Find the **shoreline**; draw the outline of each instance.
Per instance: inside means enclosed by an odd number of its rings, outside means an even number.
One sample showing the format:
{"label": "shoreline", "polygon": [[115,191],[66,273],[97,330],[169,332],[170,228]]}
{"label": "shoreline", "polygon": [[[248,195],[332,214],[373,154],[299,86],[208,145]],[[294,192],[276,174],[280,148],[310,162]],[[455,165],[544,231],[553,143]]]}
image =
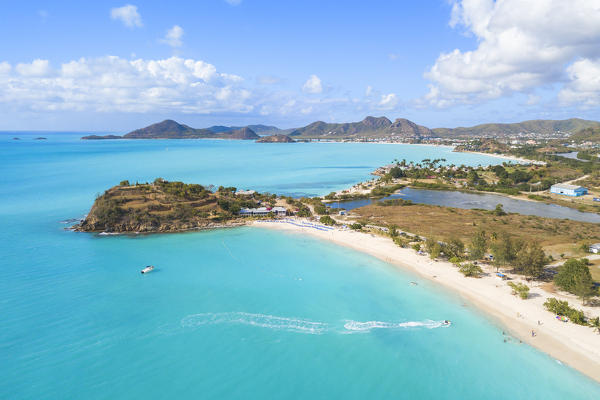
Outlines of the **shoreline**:
{"label": "shoreline", "polygon": [[[498,321],[513,335],[528,344],[577,370],[595,381],[600,383],[600,336],[589,327],[557,321],[553,314],[545,310],[543,303],[549,297],[566,298],[572,304],[574,299],[556,294],[549,294],[541,289],[537,283],[531,287],[529,299],[523,300],[511,294],[511,289],[503,282],[490,275],[479,278],[465,278],[453,265],[446,261],[434,261],[424,256],[419,256],[411,249],[401,248],[397,246],[388,238],[366,233],[340,229],[322,230],[282,222],[262,221],[255,221],[247,225],[252,227],[281,230],[297,234],[306,234],[371,255],[383,261],[437,283],[453,291],[469,301],[488,316]],[[576,306],[590,313],[592,308]],[[535,330],[536,336],[531,338],[530,331]],[[543,325],[538,325],[539,320]]]}
{"label": "shoreline", "polygon": [[459,151],[459,153],[468,153],[481,155],[493,157],[497,158],[501,158],[513,161],[516,161],[526,163],[534,163],[538,161],[536,160],[531,160],[514,156],[493,153],[489,153],[473,151]]}

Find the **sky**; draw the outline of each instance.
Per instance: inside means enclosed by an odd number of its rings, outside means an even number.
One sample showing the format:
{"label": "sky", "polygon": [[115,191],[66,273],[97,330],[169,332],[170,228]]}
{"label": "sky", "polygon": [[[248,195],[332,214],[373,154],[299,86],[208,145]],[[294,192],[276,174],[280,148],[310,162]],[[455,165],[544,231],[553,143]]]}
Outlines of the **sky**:
{"label": "sky", "polygon": [[574,117],[600,120],[600,0],[509,0],[331,1],[204,0],[192,1],[24,1],[2,0],[0,8],[0,130],[52,130],[106,132],[125,132],[168,118],[196,127],[263,123],[284,128],[302,126],[314,121],[341,122],[359,121],[368,115],[406,118],[431,128],[465,126],[489,122],[513,122],[531,119],[562,119]]}

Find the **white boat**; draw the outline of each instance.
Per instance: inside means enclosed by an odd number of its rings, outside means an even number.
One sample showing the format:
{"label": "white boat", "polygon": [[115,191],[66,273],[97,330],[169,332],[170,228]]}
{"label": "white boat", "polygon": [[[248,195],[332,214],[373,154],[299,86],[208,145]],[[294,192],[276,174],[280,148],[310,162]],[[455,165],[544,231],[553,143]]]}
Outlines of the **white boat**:
{"label": "white boat", "polygon": [[144,274],[151,272],[154,268],[154,266],[150,265],[151,266],[146,266],[145,268],[141,270],[141,273]]}
{"label": "white boat", "polygon": [[442,322],[442,326],[449,326],[451,325],[451,321],[447,320],[445,320]]}

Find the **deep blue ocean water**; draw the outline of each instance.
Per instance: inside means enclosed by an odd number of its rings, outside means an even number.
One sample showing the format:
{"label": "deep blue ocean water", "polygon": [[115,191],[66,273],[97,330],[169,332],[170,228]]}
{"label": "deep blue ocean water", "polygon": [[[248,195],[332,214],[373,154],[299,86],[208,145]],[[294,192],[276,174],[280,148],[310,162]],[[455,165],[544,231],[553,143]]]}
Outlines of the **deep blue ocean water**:
{"label": "deep blue ocean water", "polygon": [[[65,231],[65,220],[81,217],[90,207],[96,194],[124,179],[144,181],[158,177],[297,195],[321,195],[368,178],[371,170],[396,158],[418,161],[424,158],[445,158],[454,163],[485,164],[500,160],[433,147],[361,144],[258,144],[236,141],[128,141],[82,142],[78,135],[53,133],[0,133],[0,255],[0,399],[100,399],[297,398],[598,399],[600,385],[538,351],[502,334],[502,329],[455,295],[370,256],[301,235],[256,228],[244,228],[195,233],[135,236],[103,236]],[[140,275],[139,269],[148,263],[158,266],[150,275]],[[451,327],[439,326],[444,318],[454,321]],[[33,141],[35,136],[46,136],[48,141]]]}

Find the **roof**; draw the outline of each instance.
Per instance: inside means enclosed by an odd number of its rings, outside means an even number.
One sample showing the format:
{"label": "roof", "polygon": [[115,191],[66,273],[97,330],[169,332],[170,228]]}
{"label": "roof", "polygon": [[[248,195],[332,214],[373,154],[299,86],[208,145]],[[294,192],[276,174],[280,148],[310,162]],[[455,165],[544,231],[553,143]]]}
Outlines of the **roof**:
{"label": "roof", "polygon": [[558,184],[552,185],[552,187],[557,188],[570,190],[583,189],[584,189],[583,187],[575,185],[565,184],[560,183]]}

